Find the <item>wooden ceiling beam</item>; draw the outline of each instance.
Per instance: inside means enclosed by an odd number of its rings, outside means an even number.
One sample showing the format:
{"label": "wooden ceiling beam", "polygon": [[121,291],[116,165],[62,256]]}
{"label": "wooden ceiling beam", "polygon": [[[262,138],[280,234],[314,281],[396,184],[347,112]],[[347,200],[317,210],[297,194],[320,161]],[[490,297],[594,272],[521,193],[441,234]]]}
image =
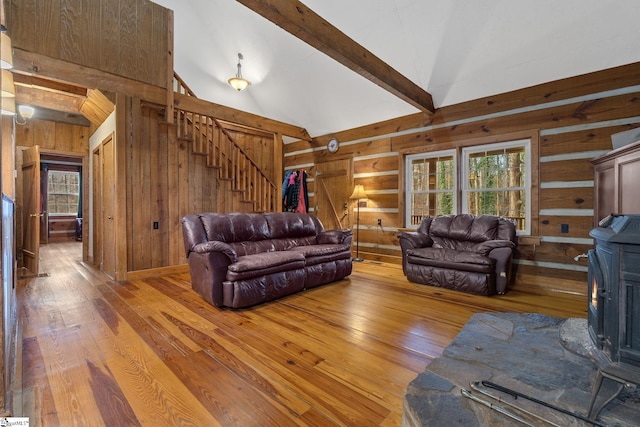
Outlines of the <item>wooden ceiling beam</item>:
{"label": "wooden ceiling beam", "polygon": [[427,92],[353,40],[299,1],[295,0],[236,0],[240,3],[322,52],[386,90],[422,111],[431,113],[435,111],[432,96]]}
{"label": "wooden ceiling beam", "polygon": [[87,89],[83,87],[42,78],[35,76],[25,75],[27,74],[14,73],[14,84],[48,90],[55,92],[64,93],[70,95],[75,95],[81,97],[87,97]]}
{"label": "wooden ceiling beam", "polygon": [[41,107],[53,110],[57,110],[67,113],[80,113],[80,109],[84,101],[84,98],[73,95],[50,91],[39,87],[27,87],[16,84],[16,103],[30,105],[36,107]]}
{"label": "wooden ceiling beam", "polygon": [[104,91],[117,92],[128,94],[134,94],[144,100],[160,104],[166,103],[166,89],[151,85],[84,66],[49,57],[36,53],[14,48],[14,66],[12,70],[13,74],[22,74],[39,78],[56,81],[60,83],[89,88],[96,88]]}

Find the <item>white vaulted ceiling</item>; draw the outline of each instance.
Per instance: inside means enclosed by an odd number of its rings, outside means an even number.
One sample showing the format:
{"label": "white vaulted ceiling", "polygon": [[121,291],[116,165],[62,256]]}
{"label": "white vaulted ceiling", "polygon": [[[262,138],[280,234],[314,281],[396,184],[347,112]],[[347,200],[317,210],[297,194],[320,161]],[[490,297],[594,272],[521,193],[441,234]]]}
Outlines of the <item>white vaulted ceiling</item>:
{"label": "white vaulted ceiling", "polygon": [[[523,88],[546,82],[640,61],[640,0],[303,0],[304,4],[416,84],[431,94],[436,108]],[[159,4],[174,11],[174,68],[199,98],[306,128],[313,137],[415,113],[419,110],[297,38],[241,4],[230,0],[154,0]],[[226,82],[236,73],[237,52],[243,53],[242,74],[253,83],[248,89],[237,93]]]}

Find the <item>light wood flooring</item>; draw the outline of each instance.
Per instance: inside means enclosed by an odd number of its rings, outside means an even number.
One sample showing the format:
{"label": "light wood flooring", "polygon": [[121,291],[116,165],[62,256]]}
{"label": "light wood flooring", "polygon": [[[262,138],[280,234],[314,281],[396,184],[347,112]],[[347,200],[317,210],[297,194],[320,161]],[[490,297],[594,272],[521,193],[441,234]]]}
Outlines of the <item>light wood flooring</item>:
{"label": "light wood flooring", "polygon": [[473,313],[487,311],[535,312],[566,317],[586,317],[585,297],[532,295],[513,291],[503,296],[479,297],[407,282],[399,265],[355,263],[351,278],[241,311],[212,307],[191,290],[188,274],[172,275],[117,284],[82,262],[79,244],[59,243],[41,247],[42,271],[50,275],[19,281],[18,304],[22,327],[22,395],[18,391],[13,416],[29,416],[32,426],[336,426],[400,426],[403,395],[408,383],[449,344]]}

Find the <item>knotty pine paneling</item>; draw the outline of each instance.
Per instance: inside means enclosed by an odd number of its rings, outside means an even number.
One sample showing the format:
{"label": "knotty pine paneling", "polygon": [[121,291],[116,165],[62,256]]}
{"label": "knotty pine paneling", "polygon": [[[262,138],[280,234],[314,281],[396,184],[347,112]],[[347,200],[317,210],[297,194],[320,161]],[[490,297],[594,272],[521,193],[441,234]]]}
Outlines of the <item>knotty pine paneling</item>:
{"label": "knotty pine paneling", "polygon": [[590,187],[584,187],[580,188],[544,188],[539,190],[540,206],[541,209],[593,209],[593,189]]}
{"label": "knotty pine paneling", "polygon": [[16,145],[20,146],[29,147],[39,145],[41,149],[82,154],[83,155],[88,155],[89,139],[89,128],[87,127],[49,121],[34,119],[30,120],[23,126],[16,126]]}
{"label": "knotty pine paneling", "polygon": [[276,166],[274,161],[275,151],[273,135],[268,135],[253,133],[248,129],[232,130],[227,128],[227,131],[236,142],[258,166],[269,179],[277,185],[281,184],[276,181]]}
{"label": "knotty pine paneling", "polygon": [[368,173],[385,172],[400,169],[398,164],[399,160],[399,156],[396,154],[392,156],[373,157],[362,160],[358,160],[354,159],[354,174],[363,173]]}
{"label": "knotty pine paneling", "polygon": [[[218,169],[207,166],[207,156],[193,152],[192,142],[177,139],[175,126],[165,123],[163,111],[145,104],[138,98],[126,98],[126,122],[124,127],[128,133],[126,137],[126,189],[120,189],[127,194],[126,208],[127,238],[127,272],[138,271],[178,265],[186,263],[180,219],[186,214],[206,212],[250,211],[253,205],[242,201],[242,193],[231,191],[232,182],[218,179]],[[267,137],[251,135],[243,136],[241,132],[234,136],[243,141],[245,150],[260,156],[273,156],[272,142],[267,142]],[[154,230],[154,222],[158,222],[158,228]]]}
{"label": "knotty pine paneling", "polygon": [[586,266],[587,262],[584,258],[577,261],[573,260],[575,256],[586,253],[593,246],[582,244],[569,245],[556,242],[548,242],[534,247],[530,245],[522,245],[518,247],[518,259],[527,260],[556,263],[564,263],[575,266]]}
{"label": "knotty pine paneling", "polygon": [[640,62],[630,64],[594,72],[579,76],[571,77],[501,94],[494,95],[444,108],[438,109],[431,119],[431,124],[437,125],[477,116],[479,112],[490,114],[502,112],[528,106],[560,101],[588,95],[597,94],[614,89],[634,86],[638,84],[638,77],[640,73]]}
{"label": "knotty pine paneling", "polygon": [[540,164],[540,175],[542,182],[565,181],[587,181],[593,179],[593,168],[589,161],[591,159],[574,159],[570,160],[549,162],[544,162]]}
{"label": "knotty pine paneling", "polygon": [[[399,151],[407,150],[429,144],[433,150],[450,148],[467,140],[494,135],[508,134],[531,129],[553,129],[599,122],[604,122],[624,117],[632,117],[637,116],[640,99],[640,93],[635,92],[596,100],[589,102],[574,102],[567,105],[538,109],[528,112],[513,114],[449,126],[445,126],[409,135],[405,135],[393,140],[393,149]],[[481,116],[485,113],[478,112],[477,116]]]}
{"label": "knotty pine paneling", "polygon": [[[519,253],[528,264],[519,266],[520,272],[564,279],[586,280],[586,264],[573,261],[573,257],[586,251],[593,220],[589,213],[593,208],[593,188],[583,186],[593,180],[593,168],[589,162],[591,153],[611,149],[610,135],[640,125],[637,121],[640,94],[633,87],[640,84],[640,63],[636,63],[464,103],[440,108],[431,117],[418,114],[315,138],[312,145],[301,141],[285,145],[285,169],[289,164],[325,162],[351,155],[354,160],[354,182],[372,193],[365,209],[361,211],[360,255],[372,260],[389,260],[394,251],[388,247],[395,244],[392,229],[404,227],[402,170],[404,166],[404,154],[458,148],[487,137],[494,137],[498,140],[504,135],[522,133],[539,134],[538,154],[544,161],[534,166],[539,190],[538,199],[531,201],[536,210],[532,215],[543,242],[537,246],[521,244]],[[332,155],[323,148],[330,136],[337,136],[343,143],[338,153]],[[374,157],[381,152],[399,152],[395,157]],[[395,194],[375,194],[376,190],[396,190]],[[561,233],[561,224],[569,224],[569,233]],[[376,226],[378,217],[383,219],[383,231]],[[404,134],[405,130],[414,128],[416,132]],[[588,215],[575,215],[583,209]]]}
{"label": "knotty pine paneling", "polygon": [[169,48],[168,24],[172,11],[146,0],[121,1],[117,0],[13,0],[7,3],[7,25],[14,47],[55,58],[162,87],[167,87],[167,72]]}
{"label": "knotty pine paneling", "polygon": [[630,126],[612,126],[596,129],[590,129],[557,134],[543,135],[540,139],[540,156],[545,156],[560,155],[570,153],[598,151],[601,150],[610,150],[612,147],[610,135],[616,133],[628,130]]}
{"label": "knotty pine paneling", "polygon": [[361,184],[364,185],[365,191],[377,189],[378,190],[397,190],[401,179],[401,177],[395,172],[391,174],[357,177],[357,184]]}
{"label": "knotty pine paneling", "polygon": [[[540,234],[544,236],[563,237],[589,238],[588,234],[593,228],[593,216],[558,216],[540,215]],[[569,229],[568,233],[561,233],[561,224],[569,224]]]}

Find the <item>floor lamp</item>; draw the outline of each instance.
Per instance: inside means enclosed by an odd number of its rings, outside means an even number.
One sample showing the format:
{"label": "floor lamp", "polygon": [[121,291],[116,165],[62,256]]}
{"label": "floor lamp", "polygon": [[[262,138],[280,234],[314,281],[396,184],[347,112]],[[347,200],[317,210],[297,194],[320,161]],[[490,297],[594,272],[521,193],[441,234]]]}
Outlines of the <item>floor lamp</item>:
{"label": "floor lamp", "polygon": [[359,257],[359,224],[360,218],[359,214],[360,202],[361,199],[367,200],[367,195],[364,189],[363,185],[356,185],[354,190],[349,199],[355,199],[357,204],[357,217],[356,240],[356,257],[351,260],[357,262],[362,262],[364,259]]}

